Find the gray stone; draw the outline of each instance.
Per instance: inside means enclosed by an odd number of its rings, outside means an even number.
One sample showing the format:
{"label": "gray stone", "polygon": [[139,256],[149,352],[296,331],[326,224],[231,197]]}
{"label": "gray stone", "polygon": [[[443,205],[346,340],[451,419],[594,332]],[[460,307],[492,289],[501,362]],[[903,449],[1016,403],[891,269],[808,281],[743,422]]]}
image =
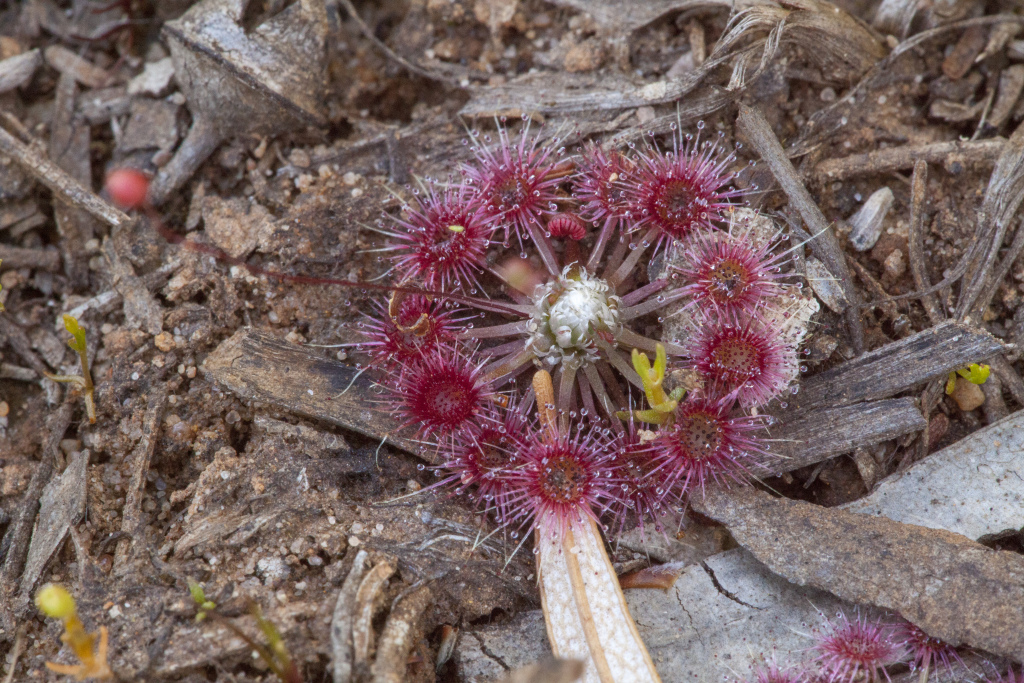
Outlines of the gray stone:
{"label": "gray stone", "polygon": [[844,506],[847,511],[885,516],[895,521],[949,531],[974,539],[1024,527],[1024,411],[1019,411],[987,427],[920,461],[903,473],[888,477],[868,496]]}

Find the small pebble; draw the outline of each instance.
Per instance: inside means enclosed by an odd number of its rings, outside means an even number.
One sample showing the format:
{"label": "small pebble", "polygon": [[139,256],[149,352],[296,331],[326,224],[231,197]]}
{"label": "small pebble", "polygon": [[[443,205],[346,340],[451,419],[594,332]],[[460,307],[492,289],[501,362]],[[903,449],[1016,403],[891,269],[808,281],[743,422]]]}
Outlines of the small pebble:
{"label": "small pebble", "polygon": [[894,202],[894,195],[891,189],[887,187],[882,187],[869,196],[859,210],[847,220],[852,230],[849,237],[851,245],[858,251],[862,252],[872,248],[878,241],[882,231],[883,223]]}
{"label": "small pebble", "polygon": [[985,397],[983,391],[980,386],[966,380],[965,379],[957,377],[956,384],[951,396],[963,412],[967,412],[975,409],[981,406],[985,403]]}
{"label": "small pebble", "polygon": [[830,87],[826,87],[822,89],[820,94],[820,98],[823,102],[830,103],[836,101],[837,95],[834,89]]}
{"label": "small pebble", "polygon": [[895,280],[902,276],[906,271],[906,260],[901,249],[894,249],[883,262],[885,273],[891,279]]}

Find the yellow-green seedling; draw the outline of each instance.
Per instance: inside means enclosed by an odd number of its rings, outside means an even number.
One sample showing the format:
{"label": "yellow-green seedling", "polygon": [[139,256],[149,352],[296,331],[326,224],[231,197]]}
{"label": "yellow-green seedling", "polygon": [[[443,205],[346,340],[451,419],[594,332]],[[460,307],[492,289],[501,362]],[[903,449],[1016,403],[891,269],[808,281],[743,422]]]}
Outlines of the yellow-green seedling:
{"label": "yellow-green seedling", "polygon": [[987,380],[990,374],[990,366],[973,363],[966,368],[962,368],[949,373],[945,389],[945,392],[948,396],[954,392],[957,380],[957,375],[976,385],[984,384]]}
{"label": "yellow-green seedling", "polygon": [[53,672],[74,676],[77,681],[91,680],[111,680],[113,675],[107,663],[108,645],[108,631],[104,626],[100,627],[98,636],[86,631],[77,614],[76,604],[72,595],[60,585],[46,584],[36,593],[35,602],[39,610],[48,617],[61,619],[65,630],[60,639],[69,646],[81,663],[76,665],[65,665],[47,662],[45,666]]}
{"label": "yellow-green seedling", "polygon": [[189,579],[188,583],[189,591],[198,609],[196,621],[202,621],[208,617],[227,628],[248,645],[283,683],[304,683],[300,671],[292,659],[285,643],[276,627],[262,615],[262,611],[256,603],[250,604],[250,613],[255,619],[266,640],[266,644],[259,643],[239,628],[235,623],[216,612],[216,604],[207,598],[201,585]]}
{"label": "yellow-green seedling", "polygon": [[88,362],[86,336],[85,330],[73,316],[66,314],[63,317],[65,327],[72,337],[68,342],[69,347],[79,354],[82,370],[82,375],[57,375],[45,372],[45,376],[53,381],[72,384],[83,390],[87,413],[90,423],[96,423],[96,415],[94,399],[94,386]]}
{"label": "yellow-green seedling", "polygon": [[667,357],[664,345],[657,343],[655,361],[653,367],[646,355],[634,349],[632,353],[632,363],[642,382],[651,410],[620,411],[615,414],[621,419],[628,420],[631,413],[634,419],[651,424],[666,425],[672,423],[675,411],[685,392],[684,388],[678,387],[670,393],[666,393],[663,387],[667,366]]}
{"label": "yellow-green seedling", "polygon": [[216,609],[217,605],[206,597],[204,590],[200,584],[188,578],[188,585],[190,593],[197,606],[197,613],[195,619],[198,622],[204,621],[210,611]]}

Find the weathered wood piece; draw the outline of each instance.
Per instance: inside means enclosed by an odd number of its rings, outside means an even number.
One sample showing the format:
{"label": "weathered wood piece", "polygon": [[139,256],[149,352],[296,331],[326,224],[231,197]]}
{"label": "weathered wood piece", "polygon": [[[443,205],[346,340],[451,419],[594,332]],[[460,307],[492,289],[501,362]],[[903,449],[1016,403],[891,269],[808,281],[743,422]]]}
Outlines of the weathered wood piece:
{"label": "weathered wood piece", "polygon": [[769,429],[766,439],[771,445],[770,455],[754,457],[757,462],[773,472],[787,472],[845,453],[910,433],[924,430],[928,425],[912,398],[900,398],[866,402],[814,411],[800,416]]}
{"label": "weathered wood piece", "polygon": [[136,542],[144,537],[144,514],[142,508],[144,493],[151,462],[158,440],[161,422],[167,399],[166,387],[160,386],[149,393],[147,400],[147,408],[142,425],[142,435],[132,452],[130,466],[131,478],[126,492],[125,503],[122,509],[122,522],[121,531],[129,536],[118,542],[114,556],[113,568],[116,575],[123,575],[126,571],[129,561],[136,552]]}
{"label": "weathered wood piece", "polygon": [[891,521],[887,518],[849,512],[773,496],[753,488],[734,488],[729,491],[708,488],[705,496],[692,499],[693,508],[726,525],[739,543],[775,573],[798,584],[822,589],[853,603],[870,604],[899,613],[931,635],[956,646],[966,645],[1009,657],[1020,657],[1024,649],[1024,632],[1018,625],[1024,622],[1024,557],[1012,552],[992,550],[956,533]]}
{"label": "weathered wood piece", "polygon": [[[75,113],[79,92],[74,76],[65,72],[58,82],[50,138],[49,155],[53,162],[84,186],[89,187],[92,171],[90,161],[91,128],[87,122],[77,119]],[[88,256],[85,247],[86,242],[94,236],[98,228],[95,218],[74,205],[58,199],[54,204],[54,217],[61,237],[60,246],[67,275],[73,288],[84,289],[88,286],[89,277]]]}
{"label": "weathered wood piece", "polygon": [[972,318],[978,321],[988,303],[981,295],[989,284],[1008,229],[1019,218],[1018,211],[1024,199],[1024,123],[1022,123],[1006,141],[989,181],[979,212],[979,220],[970,252],[971,256],[955,312],[957,319]]}
{"label": "weathered wood piece", "polygon": [[418,442],[396,435],[400,422],[383,408],[379,395],[373,391],[370,379],[351,366],[324,357],[309,349],[290,344],[267,333],[244,327],[219,346],[205,361],[203,369],[206,374],[233,392],[246,399],[268,403],[298,414],[347,428],[375,439],[385,439],[391,444],[430,460],[431,452]]}
{"label": "weathered wood piece", "polygon": [[20,584],[20,590],[24,601],[30,596],[46,565],[65,539],[71,526],[77,523],[85,513],[86,495],[86,470],[89,458],[88,450],[73,453],[64,472],[50,481],[43,490],[39,503],[40,507]]}
{"label": "weathered wood piece", "polygon": [[868,400],[874,400],[892,396],[925,381],[944,376],[949,372],[973,362],[979,362],[1003,351],[1003,344],[987,332],[963,323],[949,321],[883,347],[830,369],[804,381],[798,394],[792,397],[787,411],[781,416],[785,422],[789,416],[804,412],[818,406],[840,406]]}

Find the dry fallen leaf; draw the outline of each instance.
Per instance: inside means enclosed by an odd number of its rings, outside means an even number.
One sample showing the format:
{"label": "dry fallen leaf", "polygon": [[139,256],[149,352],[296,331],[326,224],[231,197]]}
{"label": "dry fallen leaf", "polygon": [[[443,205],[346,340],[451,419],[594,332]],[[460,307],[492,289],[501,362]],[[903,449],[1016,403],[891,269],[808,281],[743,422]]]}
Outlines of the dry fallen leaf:
{"label": "dry fallen leaf", "polygon": [[935,637],[955,645],[967,645],[1012,658],[1024,653],[1024,631],[1018,626],[1024,622],[1024,557],[1016,553],[992,550],[955,533],[896,522],[888,519],[821,507],[808,503],[776,498],[750,487],[730,490],[709,489],[704,499],[693,499],[695,509],[726,525],[737,541],[773,571],[798,584],[814,586],[855,603],[870,604],[897,612]]}

